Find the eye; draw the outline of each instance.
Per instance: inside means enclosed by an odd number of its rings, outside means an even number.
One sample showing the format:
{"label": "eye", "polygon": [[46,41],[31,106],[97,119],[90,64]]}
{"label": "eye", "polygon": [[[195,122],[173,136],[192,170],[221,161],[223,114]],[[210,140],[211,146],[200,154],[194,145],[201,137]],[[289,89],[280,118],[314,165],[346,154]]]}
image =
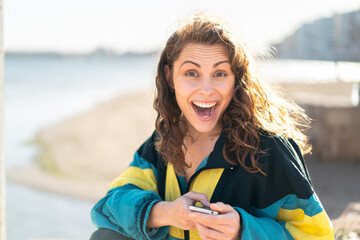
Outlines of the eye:
{"label": "eye", "polygon": [[186,76],[192,77],[196,77],[199,75],[197,73],[193,71],[188,71],[190,72],[186,72],[185,75]]}
{"label": "eye", "polygon": [[215,77],[225,77],[228,75],[226,73],[222,72],[217,72],[215,75]]}

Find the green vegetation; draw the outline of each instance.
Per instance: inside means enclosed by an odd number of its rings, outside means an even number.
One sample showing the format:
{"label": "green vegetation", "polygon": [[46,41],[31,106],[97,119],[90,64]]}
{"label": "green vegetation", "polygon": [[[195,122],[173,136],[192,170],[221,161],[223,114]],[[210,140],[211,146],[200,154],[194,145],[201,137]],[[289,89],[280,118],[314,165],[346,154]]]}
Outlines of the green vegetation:
{"label": "green vegetation", "polygon": [[61,173],[56,163],[55,157],[53,156],[52,151],[51,145],[47,143],[44,139],[41,138],[39,134],[37,134],[33,139],[28,142],[28,144],[36,146],[38,149],[37,153],[35,157],[35,161],[45,170],[56,175],[60,175]]}

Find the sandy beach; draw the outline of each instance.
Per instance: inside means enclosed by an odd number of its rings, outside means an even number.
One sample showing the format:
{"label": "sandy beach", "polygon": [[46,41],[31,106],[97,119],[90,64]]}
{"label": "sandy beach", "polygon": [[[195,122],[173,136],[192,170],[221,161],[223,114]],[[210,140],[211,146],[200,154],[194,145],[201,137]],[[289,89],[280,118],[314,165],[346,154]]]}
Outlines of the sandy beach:
{"label": "sandy beach", "polygon": [[[100,103],[92,110],[78,115],[42,130],[34,137],[33,142],[40,150],[35,163],[30,168],[18,168],[8,172],[7,176],[9,181],[16,182],[43,190],[90,200],[95,202],[106,193],[110,181],[120,174],[130,163],[135,152],[142,142],[146,140],[154,130],[155,111],[152,107],[153,97],[153,89],[119,96],[107,102]],[[335,219],[341,214],[343,210],[349,203],[360,201],[360,192],[355,185],[360,182],[360,162],[341,162],[340,158],[337,162],[324,162],[313,160],[307,162],[315,190],[319,196],[330,218]],[[342,94],[338,96],[344,100],[340,104],[348,106],[349,102],[347,94]],[[342,88],[342,92],[348,92],[350,85],[339,84],[334,87]],[[317,99],[322,99],[320,94],[312,94],[314,103]],[[300,86],[294,86],[288,92],[290,96],[292,91]],[[301,91],[295,91],[298,95]]]}

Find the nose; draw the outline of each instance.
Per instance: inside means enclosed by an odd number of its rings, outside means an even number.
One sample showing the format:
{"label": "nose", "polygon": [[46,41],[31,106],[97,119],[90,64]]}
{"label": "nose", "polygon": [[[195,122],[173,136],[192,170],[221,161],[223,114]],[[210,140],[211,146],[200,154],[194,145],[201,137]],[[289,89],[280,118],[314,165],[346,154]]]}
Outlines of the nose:
{"label": "nose", "polygon": [[211,77],[203,77],[202,81],[201,79],[200,93],[204,95],[209,95],[213,93],[214,91],[213,85]]}

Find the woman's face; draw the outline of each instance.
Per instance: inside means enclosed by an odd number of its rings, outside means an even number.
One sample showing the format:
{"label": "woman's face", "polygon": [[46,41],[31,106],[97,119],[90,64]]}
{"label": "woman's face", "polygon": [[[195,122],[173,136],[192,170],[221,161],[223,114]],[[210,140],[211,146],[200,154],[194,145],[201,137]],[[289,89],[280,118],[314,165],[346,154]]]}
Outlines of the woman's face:
{"label": "woman's face", "polygon": [[[235,76],[231,69],[230,62],[225,48],[221,45],[210,45],[194,43],[188,43],[184,48],[180,54],[178,59],[174,62],[172,74],[172,82],[168,83],[174,88],[177,102],[187,121],[189,132],[194,131],[198,133],[215,133],[222,129],[219,121],[228,106],[233,96],[235,81]],[[167,78],[171,80],[167,67]]]}

